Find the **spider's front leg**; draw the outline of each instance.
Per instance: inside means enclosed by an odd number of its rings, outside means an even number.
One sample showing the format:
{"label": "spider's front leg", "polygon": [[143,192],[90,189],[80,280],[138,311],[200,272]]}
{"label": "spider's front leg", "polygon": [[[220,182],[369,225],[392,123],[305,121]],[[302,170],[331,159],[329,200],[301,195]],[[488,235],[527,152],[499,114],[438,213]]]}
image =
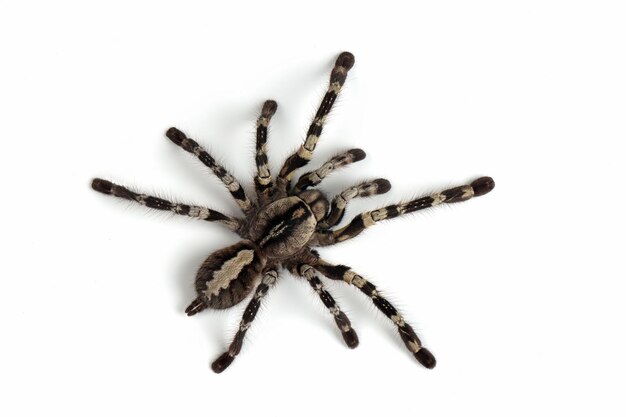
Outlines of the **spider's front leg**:
{"label": "spider's front leg", "polygon": [[348,202],[354,198],[359,197],[367,197],[386,193],[391,189],[391,185],[388,180],[380,178],[372,181],[368,181],[349,188],[343,191],[332,200],[330,211],[324,219],[318,223],[318,229],[324,230],[337,225],[342,219]]}
{"label": "spider's front leg", "polygon": [[296,153],[292,154],[285,162],[282,167],[279,174],[277,186],[284,192],[288,190],[295,170],[307,164],[311,159],[317,143],[322,132],[327,116],[330,112],[337,97],[346,80],[347,74],[354,64],[354,56],[349,52],[343,52],[338,57],[330,76],[328,89],[307,132],[307,137]]}
{"label": "spider's front leg", "polygon": [[481,177],[470,184],[453,188],[428,196],[417,199],[404,203],[389,206],[372,211],[363,213],[356,217],[346,226],[337,230],[331,231],[322,231],[315,234],[310,243],[313,245],[326,246],[335,244],[355,237],[368,227],[370,227],[380,221],[393,218],[420,210],[428,208],[444,203],[455,203],[465,201],[477,196],[481,196],[490,192],[495,186],[493,179],[489,177]]}
{"label": "spider's front leg", "polygon": [[266,295],[270,287],[274,285],[278,277],[278,273],[276,269],[269,269],[263,273],[262,281],[257,287],[252,299],[248,304],[242,316],[238,330],[229,346],[228,350],[218,357],[211,365],[213,372],[220,373],[225,370],[233,361],[236,356],[240,353],[245,335],[256,315],[259,309],[262,298]]}
{"label": "spider's front leg", "polygon": [[332,265],[320,259],[313,267],[327,277],[334,280],[341,280],[356,287],[370,298],[374,305],[390,319],[391,319],[396,326],[402,340],[407,348],[422,365],[429,369],[435,368],[436,363],[436,359],[429,350],[423,347],[421,342],[413,329],[404,319],[395,307],[385,298],[381,294],[373,284],[354,272],[349,267],[342,265]]}
{"label": "spider's front leg", "polygon": [[256,144],[256,153],[255,160],[257,168],[257,173],[254,180],[257,196],[262,206],[271,200],[269,194],[273,184],[268,162],[267,149],[268,126],[272,117],[275,113],[277,109],[277,103],[273,100],[267,100],[263,105],[260,116],[257,121]]}

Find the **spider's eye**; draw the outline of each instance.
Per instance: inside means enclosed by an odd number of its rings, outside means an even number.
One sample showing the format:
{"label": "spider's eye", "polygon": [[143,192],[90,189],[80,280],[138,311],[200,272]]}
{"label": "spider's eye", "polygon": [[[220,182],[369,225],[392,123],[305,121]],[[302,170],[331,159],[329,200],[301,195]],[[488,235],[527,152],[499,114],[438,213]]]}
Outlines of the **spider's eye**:
{"label": "spider's eye", "polygon": [[210,255],[204,262],[197,273],[196,282],[196,290],[208,306],[217,309],[229,308],[243,300],[253,288],[266,261],[259,253],[252,242],[244,240],[233,245],[217,251]]}
{"label": "spider's eye", "polygon": [[326,216],[329,206],[328,200],[326,198],[320,191],[316,190],[306,190],[297,196],[307,203],[311,209],[317,221],[319,221]]}

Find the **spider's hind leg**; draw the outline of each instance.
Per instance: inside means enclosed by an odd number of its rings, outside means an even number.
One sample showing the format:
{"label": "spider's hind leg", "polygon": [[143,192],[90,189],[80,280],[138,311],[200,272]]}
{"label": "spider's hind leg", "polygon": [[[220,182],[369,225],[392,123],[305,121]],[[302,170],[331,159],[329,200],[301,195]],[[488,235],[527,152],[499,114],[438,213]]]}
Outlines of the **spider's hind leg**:
{"label": "spider's hind leg", "polygon": [[357,347],[359,343],[358,335],[354,330],[349,319],[336,303],[332,296],[323,285],[319,278],[315,275],[315,271],[309,264],[302,264],[291,268],[291,272],[305,278],[309,283],[313,289],[319,296],[321,300],[333,316],[338,327],[347,346],[353,349]]}
{"label": "spider's hind leg", "polygon": [[395,325],[403,342],[407,348],[422,365],[429,369],[435,368],[436,363],[436,359],[429,350],[423,347],[421,342],[413,329],[404,319],[395,307],[385,298],[384,298],[373,284],[354,272],[349,267],[342,265],[332,265],[320,259],[314,268],[330,279],[337,280],[341,280],[356,287],[370,298],[374,305],[390,319]]}
{"label": "spider's hind leg", "polygon": [[262,298],[266,295],[270,287],[274,285],[278,276],[276,269],[271,269],[264,272],[261,283],[257,287],[253,297],[248,304],[242,316],[238,330],[229,346],[228,350],[218,357],[211,365],[213,372],[220,373],[225,370],[233,361],[236,356],[240,353],[246,333],[259,310]]}

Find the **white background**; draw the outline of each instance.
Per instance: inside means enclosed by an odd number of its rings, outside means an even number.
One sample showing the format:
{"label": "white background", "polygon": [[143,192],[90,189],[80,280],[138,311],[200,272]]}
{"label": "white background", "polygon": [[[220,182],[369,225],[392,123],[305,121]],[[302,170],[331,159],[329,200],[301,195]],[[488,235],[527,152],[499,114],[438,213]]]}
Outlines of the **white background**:
{"label": "white background", "polygon": [[[0,13],[0,99],[2,200],[0,298],[0,415],[39,415],[401,415],[624,415],[625,358],[624,177],[622,144],[626,138],[626,14],[622,1],[540,1],[353,2],[101,2],[2,2]],[[174,124],[208,147],[252,191],[254,122],[263,99],[274,98],[280,104],[269,133],[270,161],[274,170],[301,142],[323,92],[334,58],[344,49],[355,53],[356,62],[319,145],[312,166],[349,147],[363,147],[369,158],[325,180],[322,189],[332,195],[359,180],[384,176],[394,184],[390,194],[351,203],[348,215],[490,175],[498,184],[491,194],[463,204],[447,206],[380,224],[352,241],[319,252],[331,262],[348,264],[378,285],[404,313],[439,360],[435,370],[423,369],[406,350],[387,319],[361,293],[338,282],[328,284],[360,335],[361,345],[353,351],[346,348],[328,312],[306,283],[285,273],[265,301],[239,357],[224,374],[213,374],[209,365],[230,343],[245,303],[225,312],[210,311],[189,319],[182,311],[194,296],[193,281],[197,267],[208,254],[237,240],[219,226],[157,213],[91,191],[89,181],[96,175],[166,197],[203,204],[233,215],[238,209],[219,182],[202,165],[164,138],[165,129]]]}

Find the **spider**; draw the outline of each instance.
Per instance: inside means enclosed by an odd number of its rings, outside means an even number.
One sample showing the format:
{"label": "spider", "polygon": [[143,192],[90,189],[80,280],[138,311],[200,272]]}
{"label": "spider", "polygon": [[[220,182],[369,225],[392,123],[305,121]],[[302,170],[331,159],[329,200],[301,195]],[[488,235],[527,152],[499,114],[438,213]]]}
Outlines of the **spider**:
{"label": "spider", "polygon": [[332,158],[317,169],[304,174],[292,185],[294,173],[310,161],[328,115],[355,61],[352,53],[344,52],[338,56],[331,72],[328,88],[309,128],[304,142],[297,151],[286,159],[277,177],[273,179],[269,169],[266,147],[268,126],[278,104],[272,100],[265,101],[256,124],[256,175],[254,179],[256,203],[249,198],[238,181],[199,144],[173,126],[165,134],[173,143],[193,154],[221,180],[244,213],[244,217],[231,217],[206,207],[172,202],[137,192],[98,177],[91,182],[95,191],[136,202],[150,208],[167,211],[205,221],[221,223],[241,237],[241,241],[211,254],[200,266],[195,281],[197,296],[184,311],[190,317],[208,308],[227,309],[241,302],[254,290],[254,294],[245,309],[237,332],[227,350],[212,363],[212,370],[219,373],[226,369],[240,352],[245,336],[259,309],[261,301],[277,280],[279,269],[284,268],[295,275],[306,279],[333,317],[347,346],[356,348],[360,341],[348,318],[325,287],[318,274],[354,286],[370,298],[374,305],[392,321],[406,347],[423,366],[430,369],[436,366],[436,358],[422,344],[415,332],[398,311],[370,282],[345,265],[334,265],[320,258],[314,247],[333,245],[353,238],[375,223],[445,203],[456,203],[489,193],[496,185],[490,177],[480,177],[470,184],[449,189],[403,203],[392,205],[357,215],[344,227],[337,227],[343,217],[347,205],[352,198],[372,196],[388,192],[392,186],[385,178],[367,181],[346,189],[330,200],[315,187],[336,169],[364,159],[366,153],[360,149],[351,149]]}

